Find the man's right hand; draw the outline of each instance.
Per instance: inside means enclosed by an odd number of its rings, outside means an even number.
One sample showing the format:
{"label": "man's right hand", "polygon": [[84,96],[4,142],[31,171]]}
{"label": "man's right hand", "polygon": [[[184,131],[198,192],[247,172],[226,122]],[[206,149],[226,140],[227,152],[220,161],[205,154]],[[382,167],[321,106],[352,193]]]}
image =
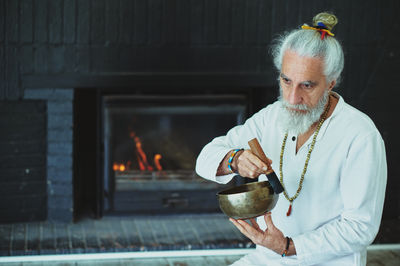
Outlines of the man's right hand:
{"label": "man's right hand", "polygon": [[259,175],[264,174],[268,174],[273,171],[271,167],[272,162],[273,161],[269,160],[268,165],[262,161],[250,150],[243,150],[235,156],[231,166],[235,169],[237,173],[243,177],[246,177],[254,179],[259,177]]}
{"label": "man's right hand", "polygon": [[[233,171],[244,177],[255,179],[261,174],[268,174],[273,171],[271,167],[272,162],[273,161],[269,160],[268,165],[263,162],[250,150],[240,150],[234,157],[231,166]],[[228,161],[231,155],[234,150],[227,153],[222,162],[221,162],[217,171],[217,176],[226,175],[231,173],[228,168]]]}

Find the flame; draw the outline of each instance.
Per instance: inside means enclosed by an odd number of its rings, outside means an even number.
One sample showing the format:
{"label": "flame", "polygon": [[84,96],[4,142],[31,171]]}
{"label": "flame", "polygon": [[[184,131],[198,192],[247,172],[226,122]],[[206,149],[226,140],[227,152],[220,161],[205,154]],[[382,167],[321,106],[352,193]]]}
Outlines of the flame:
{"label": "flame", "polygon": [[160,159],[163,157],[159,154],[156,154],[154,157],[154,164],[159,172],[160,171],[162,170],[162,167],[160,163]]}
{"label": "flame", "polygon": [[141,171],[145,171],[146,169],[146,168],[143,163],[139,155],[137,153],[137,159],[139,164],[139,168]]}
{"label": "flame", "polygon": [[[147,159],[147,157],[145,153],[142,148],[142,143],[140,139],[136,134],[135,132],[131,131],[130,132],[129,136],[134,140],[136,149],[136,155],[138,164],[141,171],[153,171],[154,167],[150,165]],[[123,171],[130,170],[131,168],[132,162],[128,161],[126,164],[114,162],[113,165],[113,170],[116,171]],[[158,171],[162,171],[163,169],[160,163],[161,158],[162,158],[161,154],[156,154],[153,159],[155,167]]]}
{"label": "flame", "polygon": [[140,137],[138,137],[131,133],[131,136],[134,136],[134,140],[135,142],[136,148],[138,155],[138,160],[141,171],[142,169],[146,170],[153,171],[153,167],[148,163],[146,154],[145,153],[142,148],[142,144],[139,138]]}
{"label": "flame", "polygon": [[121,172],[126,170],[126,166],[123,164],[114,163],[113,166],[113,170],[116,171],[121,171]]}

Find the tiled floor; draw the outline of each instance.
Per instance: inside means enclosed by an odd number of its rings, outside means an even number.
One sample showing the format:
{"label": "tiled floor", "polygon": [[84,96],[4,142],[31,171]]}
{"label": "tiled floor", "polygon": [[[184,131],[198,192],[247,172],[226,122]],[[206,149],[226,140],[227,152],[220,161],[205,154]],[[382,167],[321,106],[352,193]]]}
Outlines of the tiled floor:
{"label": "tiled floor", "polygon": [[172,250],[210,249],[219,248],[238,248],[249,247],[253,244],[235,228],[223,214],[208,214],[206,215],[181,215],[122,217],[104,217],[100,220],[86,219],[73,224],[51,223],[45,222],[10,224],[0,225],[0,255],[9,255],[13,256],[21,255],[58,254],[85,253],[139,251]]}
{"label": "tiled floor", "polygon": [[[244,255],[208,256],[140,258],[97,260],[70,260],[66,261],[1,263],[1,257],[28,255],[75,254],[127,252],[180,250],[184,251],[225,249],[254,247],[254,245],[235,228],[223,214],[208,214],[206,215],[184,215],[119,217],[107,216],[99,220],[85,219],[73,224],[53,223],[45,222],[6,224],[0,225],[0,265],[16,265],[20,266],[37,265],[150,265],[158,266],[165,265],[171,266],[228,265]],[[368,266],[393,265],[400,266],[400,248],[381,250],[368,250]],[[390,240],[398,239],[398,223],[389,226],[384,223],[380,230],[387,232],[376,239],[375,243],[394,243]]]}

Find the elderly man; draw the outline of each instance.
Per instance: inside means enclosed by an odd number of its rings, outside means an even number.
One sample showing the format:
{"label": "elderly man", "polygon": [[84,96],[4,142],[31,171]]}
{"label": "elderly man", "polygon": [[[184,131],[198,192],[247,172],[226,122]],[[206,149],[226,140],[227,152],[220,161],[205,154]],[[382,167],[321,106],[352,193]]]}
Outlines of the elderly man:
{"label": "elderly man", "polygon": [[[320,12],[314,19],[314,27],[305,26],[286,34],[279,39],[273,50],[274,62],[279,72],[280,92],[279,100],[261,110],[241,125],[234,127],[224,136],[218,137],[204,147],[197,160],[196,171],[201,177],[221,183],[228,183],[236,173],[244,177],[266,180],[265,172],[272,167],[278,175],[284,188],[274,209],[270,212],[248,223],[246,221],[229,219],[239,230],[256,244],[256,250],[237,261],[235,265],[366,265],[366,248],[374,239],[378,231],[382,214],[387,175],[385,148],[380,134],[371,120],[364,114],[347,104],[340,95],[332,91],[340,77],[344,62],[342,47],[330,31],[337,21],[334,15]],[[256,137],[259,140],[264,151],[271,160],[268,165],[262,161],[249,150],[248,141]]]}

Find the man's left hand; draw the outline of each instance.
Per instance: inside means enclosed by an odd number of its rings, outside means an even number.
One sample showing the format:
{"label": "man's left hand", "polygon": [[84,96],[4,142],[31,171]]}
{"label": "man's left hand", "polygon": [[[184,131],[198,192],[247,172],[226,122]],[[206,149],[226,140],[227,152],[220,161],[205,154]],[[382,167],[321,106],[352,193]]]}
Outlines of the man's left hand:
{"label": "man's left hand", "polygon": [[282,232],[273,224],[271,216],[271,212],[269,212],[264,215],[264,219],[266,223],[267,227],[265,231],[260,228],[254,218],[250,219],[251,225],[243,220],[237,220],[230,218],[229,220],[239,229],[241,233],[248,237],[254,244],[263,246],[274,251],[279,254],[282,254],[285,249],[286,245],[286,239]]}

